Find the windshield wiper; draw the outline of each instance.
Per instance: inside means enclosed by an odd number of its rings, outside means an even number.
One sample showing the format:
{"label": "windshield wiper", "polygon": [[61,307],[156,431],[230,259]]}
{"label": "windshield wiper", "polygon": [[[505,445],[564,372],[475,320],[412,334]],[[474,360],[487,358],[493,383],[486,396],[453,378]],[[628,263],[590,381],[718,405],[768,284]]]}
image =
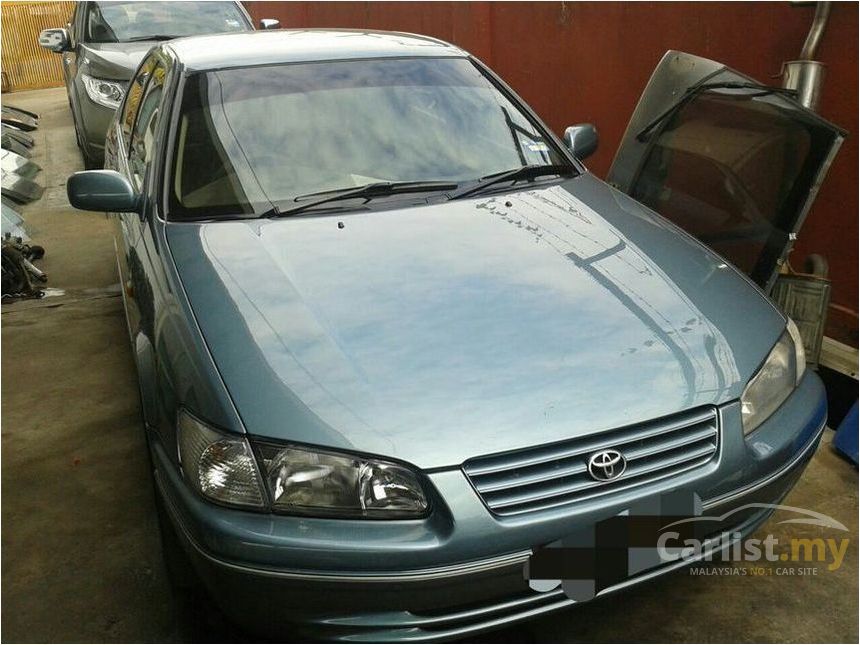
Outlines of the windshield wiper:
{"label": "windshield wiper", "polygon": [[160,34],[153,34],[149,35],[141,36],[130,38],[125,39],[124,42],[131,42],[146,41],[150,40],[155,41],[162,41],[169,40],[182,37],[178,35]]}
{"label": "windshield wiper", "polygon": [[576,172],[576,168],[571,165],[557,165],[528,165],[490,175],[482,178],[476,183],[472,184],[450,194],[449,199],[454,200],[477,193],[491,186],[507,181],[532,180],[542,176],[553,175],[564,175]]}
{"label": "windshield wiper", "polygon": [[756,91],[759,93],[746,95],[752,98],[774,94],[780,94],[795,98],[797,94],[796,90],[763,85],[756,83],[727,81],[725,82],[714,82],[708,83],[704,82],[688,87],[679,99],[640,130],[636,135],[636,140],[643,142],[647,141],[651,132],[659,125],[677,112],[696,96],[703,92],[720,89],[743,89]]}
{"label": "windshield wiper", "polygon": [[281,209],[276,205],[268,212],[261,217],[279,217],[293,215],[317,206],[332,202],[354,198],[372,198],[400,193],[417,192],[450,191],[457,188],[458,184],[454,182],[438,181],[401,181],[397,182],[378,182],[356,187],[351,187],[301,195],[294,198],[294,202],[318,196],[320,197],[286,209]]}

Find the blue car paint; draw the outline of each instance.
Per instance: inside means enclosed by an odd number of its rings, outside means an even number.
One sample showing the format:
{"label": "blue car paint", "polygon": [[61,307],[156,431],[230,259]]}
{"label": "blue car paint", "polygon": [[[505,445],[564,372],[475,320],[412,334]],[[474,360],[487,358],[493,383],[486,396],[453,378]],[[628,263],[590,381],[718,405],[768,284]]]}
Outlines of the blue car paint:
{"label": "blue car paint", "polygon": [[692,408],[735,400],[785,328],[785,319],[721,259],[589,174],[562,184],[429,206],[339,216],[334,214],[268,221],[167,225],[167,238],[193,309],[224,381],[250,434],[391,456],[424,468],[453,467],[472,457],[596,433]]}
{"label": "blue car paint", "polygon": [[[164,222],[155,194],[146,213],[118,215],[118,252],[157,485],[180,537],[210,592],[229,615],[255,628],[279,632],[297,623],[310,634],[349,640],[434,639],[468,635],[571,605],[563,596],[527,594],[521,566],[530,549],[669,489],[695,491],[714,508],[734,507],[750,500],[778,502],[791,487],[817,445],[826,416],[823,385],[809,372],[783,406],[748,438],[742,432],[738,396],[784,329],[785,319],[749,281],[708,250],[652,212],[587,173],[575,178],[449,203],[345,215],[322,214],[282,220],[205,223]],[[434,511],[424,519],[388,521],[343,520],[285,516],[223,508],[204,501],[185,484],[178,468],[173,423],[181,405],[224,430],[353,450],[403,460],[420,468]],[[459,467],[467,458],[615,428],[702,405],[718,406],[720,421],[719,457],[700,469],[586,502],[505,518],[490,514]],[[108,134],[109,166],[125,171],[124,160]],[[747,533],[767,518],[763,512],[737,525]],[[155,160],[153,177],[163,170],[163,159]]]}

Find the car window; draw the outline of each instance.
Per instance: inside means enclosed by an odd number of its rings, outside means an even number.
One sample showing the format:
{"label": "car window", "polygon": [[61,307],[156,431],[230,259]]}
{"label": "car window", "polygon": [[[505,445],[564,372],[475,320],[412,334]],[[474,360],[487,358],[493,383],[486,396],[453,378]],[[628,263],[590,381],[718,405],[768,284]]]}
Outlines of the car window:
{"label": "car window", "polygon": [[160,62],[155,67],[140,104],[137,116],[132,130],[129,154],[129,168],[132,181],[138,190],[142,187],[147,168],[152,159],[155,146],[155,136],[159,120],[161,101],[163,93],[166,68]]}
{"label": "car window", "polygon": [[155,55],[148,57],[140,67],[137,73],[130,83],[127,91],[127,95],[123,105],[120,117],[120,126],[126,148],[130,140],[132,128],[142,96],[148,80],[156,63]]}
{"label": "car window", "polygon": [[174,154],[171,217],[256,212],[309,193],[383,181],[472,181],[490,174],[529,164],[567,163],[547,135],[543,133],[468,60],[463,58],[410,58],[296,64],[222,70],[192,75],[186,83]]}
{"label": "car window", "polygon": [[91,2],[85,23],[86,42],[103,43],[122,42],[213,33],[251,30],[250,25],[236,2],[186,2],[180,1],[144,2],[136,1]]}
{"label": "car window", "polygon": [[760,268],[770,265],[792,228],[799,185],[805,185],[827,151],[813,124],[804,122],[785,109],[780,98],[764,96],[751,99],[747,94],[711,91],[700,94],[675,113],[656,138],[631,191],[632,196],[687,230],[758,281],[768,273]]}

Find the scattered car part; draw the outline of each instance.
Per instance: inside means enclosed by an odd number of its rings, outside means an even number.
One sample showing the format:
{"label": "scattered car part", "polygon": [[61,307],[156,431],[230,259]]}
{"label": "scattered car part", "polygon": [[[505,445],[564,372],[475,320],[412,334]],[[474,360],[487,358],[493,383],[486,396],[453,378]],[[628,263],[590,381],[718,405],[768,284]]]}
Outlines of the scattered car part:
{"label": "scattered car part", "polygon": [[853,462],[856,466],[858,463],[858,403],[856,400],[838,427],[833,440],[833,445],[835,449]]}
{"label": "scattered car part", "polygon": [[4,135],[2,138],[2,149],[12,152],[22,157],[29,158],[31,152],[29,148],[17,141]]}
{"label": "scattered car part", "polygon": [[39,198],[43,194],[44,190],[43,186],[30,179],[20,176],[13,172],[8,172],[4,169],[0,169],[0,187],[5,196],[20,204],[27,203]]}
{"label": "scattered car part", "polygon": [[43,290],[35,285],[34,281],[43,282],[47,281],[47,276],[32,264],[28,257],[26,248],[20,241],[6,236],[2,243],[2,296],[4,300],[10,299],[41,298],[44,294]]}
{"label": "scattered car part", "polygon": [[831,2],[817,2],[814,18],[798,60],[784,62],[782,69],[782,86],[796,91],[798,101],[806,107],[812,110],[816,110],[820,99],[826,68],[824,64],[814,59],[824,33],[830,14]]}
{"label": "scattered car part", "polygon": [[767,87],[720,63],[681,52],[669,50],[657,66],[630,121],[606,180],[672,221],[740,268],[769,293],[846,133],[796,101],[785,89]]}
{"label": "scattered car part", "polygon": [[0,228],[0,233],[4,237],[9,236],[21,238],[24,242],[29,241],[29,236],[24,224],[24,220],[22,216],[4,201],[0,208],[2,211],[2,228]]}
{"label": "scattered car part", "polygon": [[10,150],[4,149],[0,151],[0,168],[8,173],[13,173],[21,177],[28,179],[34,178],[42,169],[39,165],[29,159]]}
{"label": "scattered car part", "polygon": [[35,142],[33,136],[11,125],[6,124],[2,124],[2,136],[4,140],[8,138],[17,141],[28,148],[32,148]]}
{"label": "scattered car part", "polygon": [[10,105],[6,104],[8,105],[3,106],[5,110],[7,110],[11,112],[38,122],[40,118],[39,114],[28,110]]}
{"label": "scattered car part", "polygon": [[38,128],[38,120],[32,116],[32,113],[26,113],[8,106],[3,106],[0,110],[0,120],[5,124],[14,126],[25,131],[31,131]]}
{"label": "scattered car part", "polygon": [[829,273],[829,264],[825,256],[815,253],[808,255],[804,263],[804,272],[822,278],[827,278]]}
{"label": "scattered car part", "polygon": [[820,355],[831,291],[831,282],[827,279],[813,275],[801,274],[780,274],[776,280],[771,296],[776,303],[796,324],[803,340],[808,366],[817,368]]}

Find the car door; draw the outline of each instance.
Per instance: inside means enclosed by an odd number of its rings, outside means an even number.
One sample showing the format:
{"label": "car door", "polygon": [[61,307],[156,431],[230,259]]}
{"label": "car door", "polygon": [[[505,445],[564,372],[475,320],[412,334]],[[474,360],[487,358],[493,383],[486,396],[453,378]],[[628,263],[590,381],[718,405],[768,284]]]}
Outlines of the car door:
{"label": "car door", "polygon": [[[106,142],[106,165],[124,174],[130,181],[137,192],[142,194],[146,190],[145,169],[151,161],[153,152],[151,139],[145,140],[147,129],[156,126],[158,118],[158,105],[163,91],[164,75],[164,64],[154,52],[142,62],[131,82],[115,126],[109,130]],[[147,219],[138,213],[117,213],[116,217],[118,224],[116,243],[120,275],[123,286],[130,335],[133,342],[143,323],[143,318],[151,307],[143,258],[147,255],[141,239]]]}
{"label": "car door", "polygon": [[717,62],[681,52],[669,51],[658,64],[636,107],[607,176],[608,182],[663,215],[726,258],[769,292],[823,180],[845,136],[845,132],[799,104],[788,91],[764,85]]}

